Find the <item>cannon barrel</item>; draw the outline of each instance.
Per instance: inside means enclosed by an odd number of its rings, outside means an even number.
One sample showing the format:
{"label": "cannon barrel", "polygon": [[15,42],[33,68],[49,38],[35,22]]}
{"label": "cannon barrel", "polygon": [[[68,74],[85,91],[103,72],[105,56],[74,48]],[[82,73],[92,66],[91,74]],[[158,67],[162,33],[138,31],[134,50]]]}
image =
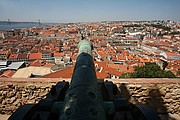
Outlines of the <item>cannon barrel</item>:
{"label": "cannon barrel", "polygon": [[96,75],[94,67],[94,64],[92,56],[92,45],[91,41],[83,40],[79,43],[78,48],[79,50],[78,55],[79,53],[76,63],[71,81],[70,86],[66,94],[65,98],[61,112],[60,119],[58,120],[105,120],[106,118],[105,112],[103,106],[103,102],[101,94],[101,92],[98,87],[98,84]]}

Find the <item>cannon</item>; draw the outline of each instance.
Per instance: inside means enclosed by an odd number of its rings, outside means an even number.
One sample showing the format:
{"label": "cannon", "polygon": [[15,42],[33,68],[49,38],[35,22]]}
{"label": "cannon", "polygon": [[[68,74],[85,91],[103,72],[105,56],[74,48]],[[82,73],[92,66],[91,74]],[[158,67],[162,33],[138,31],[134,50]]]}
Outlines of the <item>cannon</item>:
{"label": "cannon", "polygon": [[47,95],[45,99],[40,100],[39,103],[33,105],[33,104],[24,105],[18,109],[10,116],[9,120],[160,120],[156,112],[147,107],[143,105],[134,105],[128,102],[121,93],[116,85],[109,81],[98,82],[96,75],[92,53],[93,46],[91,42],[87,40],[82,40],[78,45],[78,58],[77,58],[73,74],[70,83],[65,81],[59,82],[54,86],[52,86],[51,90]]}

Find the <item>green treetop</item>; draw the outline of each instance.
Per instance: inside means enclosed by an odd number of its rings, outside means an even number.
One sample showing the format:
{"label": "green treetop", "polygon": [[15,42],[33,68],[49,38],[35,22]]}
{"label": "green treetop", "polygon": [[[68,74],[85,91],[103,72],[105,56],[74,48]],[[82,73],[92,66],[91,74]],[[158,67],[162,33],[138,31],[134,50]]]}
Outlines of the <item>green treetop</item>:
{"label": "green treetop", "polygon": [[135,67],[135,71],[132,73],[126,73],[121,76],[123,78],[128,78],[126,77],[135,78],[175,78],[176,76],[170,71],[161,70],[159,66],[155,63],[145,63],[145,65],[141,67]]}

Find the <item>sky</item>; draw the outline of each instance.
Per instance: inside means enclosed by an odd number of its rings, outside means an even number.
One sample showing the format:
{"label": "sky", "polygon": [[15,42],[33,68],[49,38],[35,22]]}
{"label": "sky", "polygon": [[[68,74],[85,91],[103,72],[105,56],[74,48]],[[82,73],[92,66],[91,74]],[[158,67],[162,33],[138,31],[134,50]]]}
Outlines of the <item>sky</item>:
{"label": "sky", "polygon": [[172,20],[180,22],[180,0],[0,0],[0,21],[6,21],[10,18],[10,21],[26,21],[37,22],[39,18],[43,22],[68,23],[69,22],[85,22],[108,21],[133,21],[156,20]]}

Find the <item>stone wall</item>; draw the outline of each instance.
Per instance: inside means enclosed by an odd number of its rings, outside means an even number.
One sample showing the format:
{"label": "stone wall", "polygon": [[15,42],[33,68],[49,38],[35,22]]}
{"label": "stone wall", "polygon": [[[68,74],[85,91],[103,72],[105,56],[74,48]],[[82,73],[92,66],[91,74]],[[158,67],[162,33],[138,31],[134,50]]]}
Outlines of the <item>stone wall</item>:
{"label": "stone wall", "polygon": [[147,105],[151,107],[160,114],[168,114],[166,113],[175,114],[179,114],[180,116],[180,84],[126,84],[122,83],[118,85],[121,92],[126,98],[130,102],[134,104],[143,104]]}
{"label": "stone wall", "polygon": [[[114,80],[110,79],[107,81],[113,81],[119,88],[122,94],[126,97],[129,102],[136,104],[143,104],[151,106],[152,108],[160,114],[164,115],[169,113],[172,114],[178,114],[180,117],[180,79],[172,79],[174,80],[166,79],[124,79]],[[61,79],[4,79],[0,79],[0,114],[11,114],[19,107],[24,104],[37,103],[40,99],[44,98],[49,91],[52,85],[56,84]],[[71,79],[66,79],[67,82]]]}
{"label": "stone wall", "polygon": [[53,83],[48,84],[46,83],[14,83],[6,82],[2,84],[0,84],[0,114],[7,114],[9,115],[13,112],[19,107],[25,104],[32,104],[40,102],[38,101],[42,99],[43,99],[50,90],[52,84],[55,84]]}

